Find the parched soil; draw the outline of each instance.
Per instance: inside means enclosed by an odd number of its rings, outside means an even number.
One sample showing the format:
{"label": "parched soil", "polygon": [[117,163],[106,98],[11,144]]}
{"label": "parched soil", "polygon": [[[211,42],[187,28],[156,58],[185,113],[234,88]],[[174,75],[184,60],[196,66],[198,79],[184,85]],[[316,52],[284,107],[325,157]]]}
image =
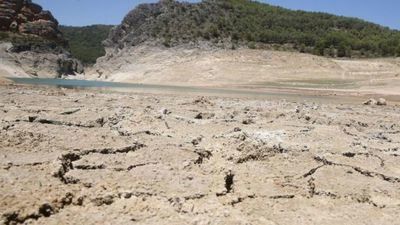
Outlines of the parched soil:
{"label": "parched soil", "polygon": [[8,85],[2,85],[0,92],[0,223],[9,224],[260,224],[400,224],[400,106],[392,104],[385,106],[369,106],[358,104],[315,103],[310,101],[267,100],[246,98],[210,97],[157,94],[105,93],[94,91]]}

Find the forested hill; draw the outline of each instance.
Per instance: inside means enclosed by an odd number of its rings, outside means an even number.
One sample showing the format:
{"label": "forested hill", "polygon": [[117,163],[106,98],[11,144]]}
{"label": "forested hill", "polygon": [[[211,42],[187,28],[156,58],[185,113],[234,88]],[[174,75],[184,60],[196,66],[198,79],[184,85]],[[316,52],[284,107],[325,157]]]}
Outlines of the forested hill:
{"label": "forested hill", "polygon": [[110,47],[122,48],[128,45],[137,45],[149,40],[154,40],[166,46],[173,46],[185,43],[195,43],[199,41],[207,41],[216,45],[230,46],[234,48],[245,45],[251,48],[264,48],[269,47],[294,49],[303,52],[336,57],[367,57],[400,56],[400,32],[355,18],[342,17],[329,14],[290,10],[283,8],[248,0],[205,0],[199,3],[187,3],[170,0],[163,0],[158,3],[140,5],[126,16],[121,25],[112,31],[106,43]]}
{"label": "forested hill", "polygon": [[93,25],[91,26],[82,27],[60,26],[60,29],[63,34],[65,39],[67,40],[69,44],[70,50],[73,56],[81,60],[86,65],[95,63],[97,58],[103,56],[105,53],[104,46],[103,48],[102,43],[108,36],[110,29],[114,26],[106,25]]}

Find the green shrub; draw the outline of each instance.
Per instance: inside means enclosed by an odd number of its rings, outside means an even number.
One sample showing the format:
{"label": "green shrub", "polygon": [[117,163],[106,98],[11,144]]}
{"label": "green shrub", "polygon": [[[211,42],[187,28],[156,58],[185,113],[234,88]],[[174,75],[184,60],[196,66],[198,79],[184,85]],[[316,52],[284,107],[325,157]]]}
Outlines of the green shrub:
{"label": "green shrub", "polygon": [[322,13],[295,11],[254,1],[244,0],[205,0],[198,3],[183,3],[176,1],[169,1],[159,8],[163,12],[161,17],[156,9],[154,15],[150,13],[142,19],[129,20],[130,16],[122,23],[129,24],[130,30],[123,30],[137,37],[144,37],[151,36],[162,41],[165,34],[171,35],[172,40],[177,43],[181,43],[205,40],[215,43],[220,43],[226,40],[230,40],[235,43],[248,43],[249,48],[268,45],[285,45],[284,49],[292,50],[289,46],[296,46],[297,51],[314,53],[320,55],[327,55],[341,57],[350,57],[354,55],[394,56],[399,54],[397,47],[400,43],[400,32],[375,24],[358,19]]}
{"label": "green shrub", "polygon": [[113,26],[105,25],[91,25],[93,26],[82,27],[60,26],[60,29],[66,39],[67,39],[71,53],[74,57],[80,60],[87,65],[94,64],[97,58],[105,55],[105,50],[102,43],[108,36],[110,31]]}
{"label": "green shrub", "polygon": [[9,34],[6,32],[0,32],[0,40],[8,40],[9,38]]}
{"label": "green shrub", "polygon": [[248,44],[248,48],[252,49],[256,49],[256,43],[254,42],[249,42]]}

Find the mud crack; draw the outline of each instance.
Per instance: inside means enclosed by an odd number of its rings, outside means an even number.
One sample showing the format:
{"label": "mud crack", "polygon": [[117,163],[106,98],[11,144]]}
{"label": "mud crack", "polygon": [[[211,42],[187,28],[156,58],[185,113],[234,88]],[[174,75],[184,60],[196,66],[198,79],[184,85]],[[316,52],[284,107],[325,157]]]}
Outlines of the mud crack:
{"label": "mud crack", "polygon": [[65,184],[75,184],[79,182],[79,180],[71,177],[65,176],[69,171],[75,169],[102,169],[106,167],[104,165],[94,166],[82,166],[74,167],[73,162],[80,160],[84,156],[95,153],[102,154],[111,154],[126,153],[130,152],[135,151],[145,146],[139,143],[135,143],[135,144],[128,146],[120,148],[106,148],[102,149],[78,150],[73,151],[75,152],[70,152],[62,155],[59,159],[61,165],[57,171],[53,175],[58,178]]}
{"label": "mud crack", "polygon": [[305,178],[312,175],[316,172],[316,171],[325,166],[337,166],[350,168],[359,173],[365,176],[370,177],[376,177],[388,182],[395,183],[400,183],[400,178],[388,176],[384,174],[371,171],[358,167],[345,164],[337,163],[333,162],[321,157],[317,156],[313,158],[318,162],[322,162],[323,164],[311,169],[310,171],[300,177]]}
{"label": "mud crack", "polygon": [[225,187],[225,191],[221,193],[217,193],[217,196],[223,196],[228,194],[229,193],[233,192],[234,184],[234,175],[235,177],[234,173],[231,172],[233,171],[229,171],[225,176],[224,179]]}
{"label": "mud crack", "polygon": [[101,121],[97,120],[94,123],[88,124],[74,123],[70,122],[62,121],[47,119],[39,119],[35,117],[29,117],[29,120],[27,121],[34,123],[46,124],[60,126],[65,126],[83,128],[90,128],[101,127],[104,125]]}
{"label": "mud crack", "polygon": [[384,159],[381,157],[377,155],[370,153],[359,153],[345,152],[347,153],[343,153],[342,155],[349,158],[352,158],[359,155],[367,157],[373,157],[377,158],[380,162],[380,166],[383,167],[385,164]]}
{"label": "mud crack", "polygon": [[236,176],[230,171],[225,177],[225,184],[226,192],[229,193],[232,191],[233,191],[234,180],[234,176]]}

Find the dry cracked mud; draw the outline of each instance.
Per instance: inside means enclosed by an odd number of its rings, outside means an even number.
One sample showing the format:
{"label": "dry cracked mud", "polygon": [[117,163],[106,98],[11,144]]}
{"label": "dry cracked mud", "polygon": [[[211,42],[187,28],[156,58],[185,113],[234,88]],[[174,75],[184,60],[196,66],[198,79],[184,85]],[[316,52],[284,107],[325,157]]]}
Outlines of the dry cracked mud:
{"label": "dry cracked mud", "polygon": [[7,224],[392,224],[400,224],[400,109],[398,105],[368,106],[357,104],[314,103],[310,101],[298,102],[237,98],[150,94],[106,93],[87,90],[73,90],[39,87],[3,85],[0,90],[0,223]]}

